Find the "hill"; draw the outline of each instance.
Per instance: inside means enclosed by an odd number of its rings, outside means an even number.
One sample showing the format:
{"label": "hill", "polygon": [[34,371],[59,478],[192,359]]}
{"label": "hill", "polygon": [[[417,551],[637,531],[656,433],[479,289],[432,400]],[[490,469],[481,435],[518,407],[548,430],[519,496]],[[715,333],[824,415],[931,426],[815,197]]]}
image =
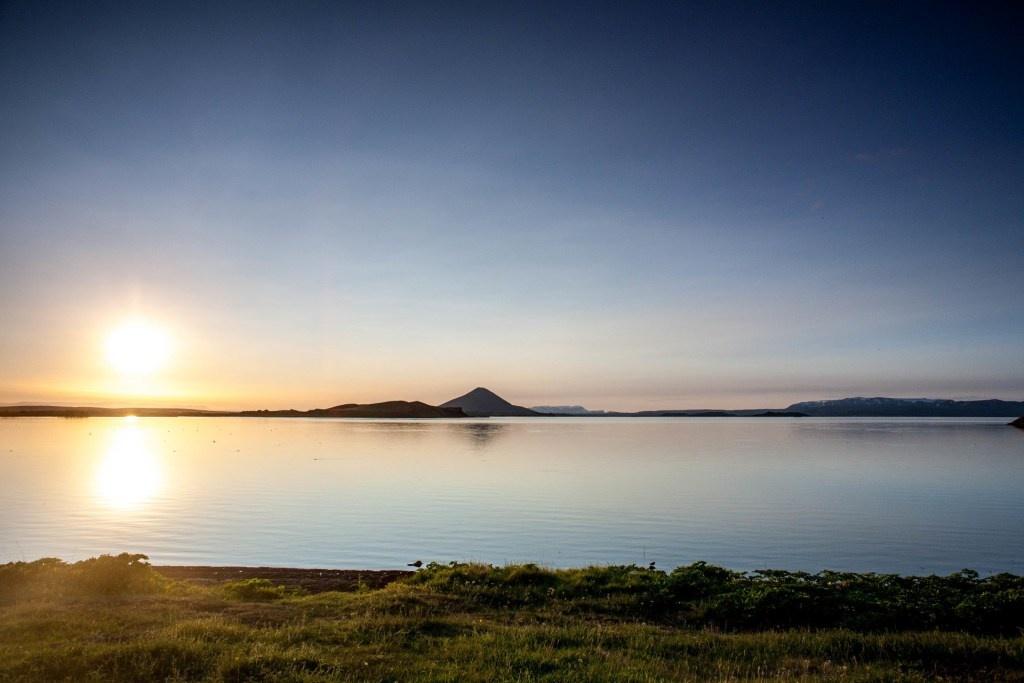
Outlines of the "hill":
{"label": "hill", "polygon": [[463,395],[441,404],[440,408],[460,408],[467,415],[471,417],[526,416],[536,416],[541,414],[530,409],[512,404],[486,388],[478,387]]}
{"label": "hill", "polygon": [[401,401],[397,400],[370,404],[344,404],[325,409],[316,409],[307,411],[306,415],[313,417],[365,417],[384,418],[388,417],[397,418],[456,418],[467,417],[461,409],[434,406],[418,401]]}
{"label": "hill", "polygon": [[786,410],[799,412],[818,417],[843,417],[848,416],[883,417],[1012,417],[1024,414],[1024,402],[993,400],[958,401],[949,399],[866,397],[854,397],[836,400],[826,400],[802,402],[790,405]]}
{"label": "hill", "polygon": [[466,414],[457,409],[434,406],[418,401],[401,401],[397,400],[368,404],[343,404],[327,408],[306,411],[288,410],[269,410],[243,411],[237,415],[248,417],[322,417],[345,418],[386,418],[409,419],[444,418],[465,418]]}

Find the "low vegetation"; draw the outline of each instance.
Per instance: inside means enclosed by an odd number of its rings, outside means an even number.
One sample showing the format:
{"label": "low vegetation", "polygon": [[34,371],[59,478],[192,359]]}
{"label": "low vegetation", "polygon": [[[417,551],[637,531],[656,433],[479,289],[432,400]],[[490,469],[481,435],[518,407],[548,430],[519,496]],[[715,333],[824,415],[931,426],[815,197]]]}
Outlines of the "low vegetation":
{"label": "low vegetation", "polygon": [[530,565],[499,567],[469,564],[435,565],[380,589],[309,594],[259,578],[206,586],[167,580],[151,567],[144,556],[123,554],[69,564],[53,559],[0,565],[0,680],[91,681],[707,681],[868,681],[993,680],[1024,681],[1024,578],[1006,575],[985,577],[966,571],[943,577],[765,571],[743,574],[699,563],[667,572],[629,566],[552,571]]}
{"label": "low vegetation", "polygon": [[845,628],[858,631],[946,630],[991,635],[1019,635],[1024,622],[1024,578],[1006,574],[980,578],[976,572],[966,570],[947,576],[907,577],[897,575],[844,573],[827,571],[815,574],[770,570],[742,574],[699,562],[667,572],[628,566],[549,571],[529,564],[497,568],[484,565],[431,565],[410,579],[410,583],[497,608],[547,607],[556,606],[564,610],[655,621],[679,626],[708,627],[723,631],[805,628]]}

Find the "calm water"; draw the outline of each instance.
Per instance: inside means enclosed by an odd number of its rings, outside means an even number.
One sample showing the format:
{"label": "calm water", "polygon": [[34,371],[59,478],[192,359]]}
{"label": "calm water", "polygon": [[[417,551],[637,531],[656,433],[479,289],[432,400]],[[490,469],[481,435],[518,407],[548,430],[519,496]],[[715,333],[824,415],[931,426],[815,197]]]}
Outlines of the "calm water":
{"label": "calm water", "polygon": [[413,560],[533,561],[555,566],[656,561],[662,569],[702,559],[734,568],[848,569],[919,573],[973,569],[1024,573],[1024,432],[1003,426],[1007,420],[945,419],[496,419],[481,421],[379,421],[199,418],[0,418],[0,561],[54,556],[77,559],[105,552],[139,551],[164,564],[251,564],[334,567],[392,568]]}

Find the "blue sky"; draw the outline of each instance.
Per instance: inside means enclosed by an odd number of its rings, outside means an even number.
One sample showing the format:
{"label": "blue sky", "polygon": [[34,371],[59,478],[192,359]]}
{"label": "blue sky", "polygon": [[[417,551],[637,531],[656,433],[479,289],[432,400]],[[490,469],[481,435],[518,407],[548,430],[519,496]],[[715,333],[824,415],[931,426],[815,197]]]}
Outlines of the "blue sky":
{"label": "blue sky", "polygon": [[[4,3],[0,34],[0,314],[0,401],[123,402],[128,399],[234,407],[297,406],[402,398],[439,402],[481,383],[521,403],[582,403],[595,408],[757,406],[859,394],[1024,398],[1024,119],[1019,10],[924,3],[827,5],[703,3],[406,7],[325,3],[219,4]],[[114,388],[99,350],[106,330],[131,315],[158,321],[175,337],[175,358],[142,397]]]}

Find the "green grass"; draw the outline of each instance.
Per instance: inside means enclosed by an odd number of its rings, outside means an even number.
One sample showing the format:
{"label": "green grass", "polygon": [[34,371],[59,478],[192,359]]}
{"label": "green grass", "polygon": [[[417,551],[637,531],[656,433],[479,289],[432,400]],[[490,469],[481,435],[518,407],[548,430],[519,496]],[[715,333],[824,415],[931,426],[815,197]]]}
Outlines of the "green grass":
{"label": "green grass", "polygon": [[771,572],[747,575],[699,564],[667,573],[628,566],[552,571],[531,566],[433,565],[406,580],[378,590],[308,595],[258,579],[206,587],[168,581],[152,570],[141,555],[122,555],[67,565],[55,560],[0,565],[0,680],[67,681],[709,681],[860,681],[1003,680],[1024,681],[1022,579],[1008,576],[981,578],[967,571],[941,578]]}

